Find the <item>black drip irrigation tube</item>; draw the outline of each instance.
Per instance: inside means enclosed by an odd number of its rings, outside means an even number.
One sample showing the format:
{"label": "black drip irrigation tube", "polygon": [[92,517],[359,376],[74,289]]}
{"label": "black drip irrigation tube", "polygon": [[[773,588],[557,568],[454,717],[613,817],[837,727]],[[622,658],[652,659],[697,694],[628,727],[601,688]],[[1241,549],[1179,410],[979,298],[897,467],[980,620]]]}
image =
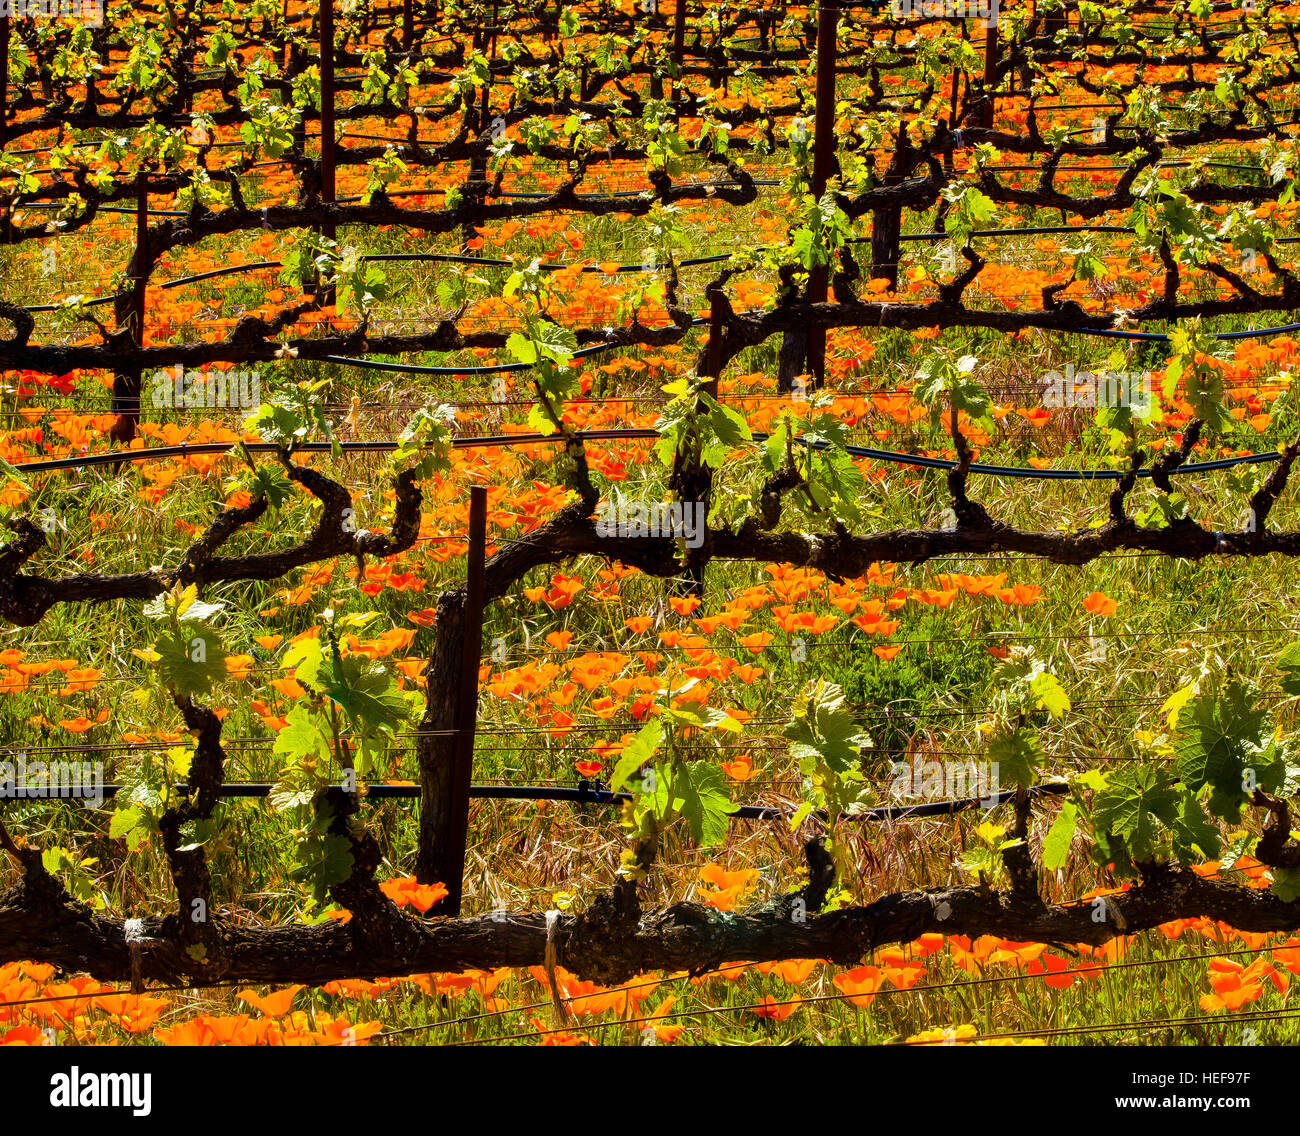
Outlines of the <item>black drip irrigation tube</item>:
{"label": "black drip irrigation tube", "polygon": [[[599,780],[581,779],[576,787],[485,785],[471,786],[469,796],[473,799],[525,801],[555,801],[605,806],[635,799],[635,794],[608,791]],[[983,797],[927,802],[919,804],[868,808],[845,818],[870,822],[882,822],[945,816],[980,807],[988,809],[1015,799],[1018,790],[1001,790]],[[378,800],[408,800],[420,797],[421,787],[415,784],[363,783],[366,797]],[[222,799],[256,799],[269,797],[274,787],[271,782],[227,782],[215,794]],[[775,820],[790,816],[793,810],[769,806],[741,805],[730,815],[738,819],[755,820]],[[1031,787],[1027,791],[1031,797],[1060,796],[1071,792],[1068,782],[1048,782]],[[99,787],[104,799],[113,799],[124,787],[114,784]],[[191,787],[183,783],[172,787],[179,795],[188,795]],[[830,818],[824,810],[815,810],[810,814],[824,821]]]}
{"label": "black drip irrigation tube", "polygon": [[[488,368],[427,367],[403,364],[389,364],[337,356],[325,356],[324,361],[398,373],[450,375],[511,373],[532,368],[530,364],[509,364]],[[366,262],[398,262],[453,263],[485,268],[511,268],[514,262],[502,259],[439,253],[363,254],[359,259]],[[1133,227],[1113,225],[1061,225],[971,231],[971,236],[984,238],[1066,234],[1075,232],[1134,233]],[[158,283],[155,288],[168,289],[199,281],[247,272],[262,271],[284,267],[280,261],[262,261],[226,267]],[[1167,333],[1080,328],[1071,333],[1133,341],[1164,342],[1170,340]],[[1226,341],[1270,336],[1300,329],[1300,324],[1293,324],[1234,332],[1213,333],[1213,338]],[[641,264],[619,264],[607,270],[598,265],[582,265],[583,273],[606,275],[654,271]],[[683,268],[714,264],[734,259],[737,254],[724,253],[682,260],[676,267]],[[941,241],[950,235],[942,230],[899,235],[899,241]],[[115,293],[87,301],[81,306],[88,307],[112,303],[127,293]],[[64,304],[26,305],[24,311],[34,313],[60,311]],[[567,262],[538,265],[542,271],[553,272],[573,267]],[[612,345],[603,344],[581,350],[575,357],[609,349]],[[871,236],[849,238],[846,243],[857,244],[871,241]],[[1277,238],[1276,243],[1300,243],[1298,236]],[[709,321],[701,318],[693,320],[692,326],[699,326]],[[769,246],[751,250],[754,254],[769,251]]]}
{"label": "black drip irrigation tube", "polygon": [[[241,445],[250,453],[279,453],[279,447],[270,443],[228,443],[214,442],[136,450],[114,451],[15,464],[12,468],[26,474],[78,469],[135,460],[157,460],[232,453]],[[1118,480],[1127,473],[1110,469],[1044,469],[972,463],[968,472],[986,475],[1041,480]],[[958,467],[955,460],[849,445],[844,447],[848,455],[901,465],[947,471]],[[565,441],[559,432],[550,435],[528,434],[456,438],[450,444],[455,448],[503,447],[517,445],[555,444]],[[1183,465],[1169,473],[1173,476],[1225,470],[1241,465],[1270,463],[1281,459],[1280,452],[1270,451]],[[609,429],[574,432],[581,441],[620,441],[657,439],[660,433],[652,428]],[[342,453],[381,453],[397,450],[397,440],[338,442]],[[332,452],[331,442],[310,442],[299,445],[295,452]],[[795,437],[792,442],[820,449],[830,448],[830,443]],[[752,434],[753,441],[764,442],[771,436],[760,431]],[[1150,468],[1136,470],[1136,477],[1152,477]]]}

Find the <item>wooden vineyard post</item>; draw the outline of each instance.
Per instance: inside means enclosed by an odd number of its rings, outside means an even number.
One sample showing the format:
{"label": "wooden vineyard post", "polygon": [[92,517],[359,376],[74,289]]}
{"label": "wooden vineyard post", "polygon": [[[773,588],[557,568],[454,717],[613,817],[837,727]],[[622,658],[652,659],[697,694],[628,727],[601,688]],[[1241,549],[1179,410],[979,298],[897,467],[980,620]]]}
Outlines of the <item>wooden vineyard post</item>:
{"label": "wooden vineyard post", "polygon": [[[499,4],[494,0],[492,12],[492,28],[487,44],[489,65],[488,74],[488,79],[484,86],[482,97],[482,114],[481,129],[487,131],[491,124],[491,107],[490,103],[492,82],[491,64],[496,60],[497,30],[499,15]],[[486,167],[483,174],[486,178]]]}
{"label": "wooden vineyard post", "polygon": [[7,140],[7,83],[10,28],[10,15],[0,16],[0,150],[3,150]]}
{"label": "wooden vineyard post", "polygon": [[[725,311],[725,298],[721,289],[711,288],[707,293],[710,303],[709,332],[702,365],[697,363],[703,380],[702,394],[717,400],[722,366],[722,335]],[[707,518],[711,506],[712,472],[707,464],[696,464],[673,475],[672,487],[680,500],[687,503],[699,502],[702,518]],[[686,553],[683,576],[679,582],[683,595],[703,598],[704,592],[706,563],[698,558],[697,551],[693,549]]]}
{"label": "wooden vineyard post", "polygon": [[995,108],[994,92],[997,65],[999,60],[998,20],[999,12],[999,0],[991,0],[990,11],[986,21],[985,53],[983,82],[984,92],[983,125],[987,128],[992,128],[994,120]]}
{"label": "wooden vineyard post", "polygon": [[133,314],[131,334],[137,346],[143,346],[144,324],[146,309],[146,296],[149,258],[148,175],[142,170],[137,176],[137,201],[136,220],[137,274],[133,296]]}
{"label": "wooden vineyard post", "polygon": [[[322,202],[329,206],[334,203],[336,194],[335,159],[335,92],[333,0],[321,0],[319,29],[321,88],[320,129],[320,195]],[[335,303],[335,290],[330,286],[318,292],[321,305],[326,306]],[[331,241],[336,238],[336,229],[331,220],[321,225],[321,235]]]}
{"label": "wooden vineyard post", "polygon": [[[900,252],[900,242],[902,211],[901,205],[887,204],[873,209],[872,216],[871,249],[872,257],[870,278],[888,280],[890,291],[897,290]],[[900,129],[895,157],[882,180],[883,185],[896,185],[904,179],[900,171],[906,162],[901,148],[907,141],[905,132]]]}
{"label": "wooden vineyard post", "polygon": [[414,41],[414,29],[413,0],[403,0],[403,46],[405,50],[410,51]]}
{"label": "wooden vineyard post", "polygon": [[[475,30],[475,47],[488,57],[488,77],[482,91],[479,106],[478,126],[481,140],[484,134],[491,138],[492,120],[490,97],[493,80],[491,65],[495,61],[496,43],[495,29],[498,16],[498,4],[493,2],[492,29]],[[467,193],[473,193],[481,203],[486,201],[487,192],[490,187],[488,180],[488,156],[486,151],[479,151],[470,159],[466,184]],[[467,218],[462,225],[462,252],[468,254],[470,250],[469,242],[475,238],[475,224]]]}
{"label": "wooden vineyard post", "polygon": [[1055,10],[1046,16],[1044,20],[1044,34],[1053,35],[1058,31],[1067,30],[1069,25],[1069,6],[1067,2],[1059,10]]}
{"label": "wooden vineyard post", "polygon": [[[335,196],[335,90],[333,0],[322,0],[320,12],[321,96],[321,196],[324,201],[333,203]],[[334,235],[332,225],[327,225],[322,231],[332,239]]]}
{"label": "wooden vineyard post", "polygon": [[440,880],[449,890],[439,908],[440,912],[453,916],[460,914],[468,832],[468,817],[478,703],[479,668],[482,652],[482,631],[485,585],[487,487],[473,486],[470,492],[469,538],[466,593],[464,613],[461,672],[456,715],[456,735],[449,807],[443,814],[447,823],[447,830],[438,850]]}
{"label": "wooden vineyard post", "polygon": [[673,98],[678,96],[682,85],[680,74],[684,56],[684,41],[687,10],[687,0],[676,0],[674,12],[674,19],[672,45],[672,57],[678,74],[672,89]]}
{"label": "wooden vineyard post", "polygon": [[[820,202],[830,178],[836,144],[835,131],[837,40],[839,0],[823,0],[818,9],[815,121],[812,191],[814,198]],[[823,327],[809,331],[807,343],[807,364],[817,386],[824,381],[826,332]],[[809,303],[822,303],[826,300],[830,265],[816,265],[809,272],[807,295]]]}
{"label": "wooden vineyard post", "polygon": [[684,40],[687,10],[687,0],[677,0],[674,13],[673,44],[672,48],[674,61],[679,68],[682,64],[684,53]]}
{"label": "wooden vineyard post", "polygon": [[[486,182],[487,159],[485,154],[476,153],[470,159],[465,183],[467,191],[478,182]],[[468,255],[471,251],[469,243],[475,236],[474,223],[467,218],[462,225],[462,253]],[[485,130],[487,122],[487,93],[485,89],[479,104],[478,123],[480,134]],[[474,50],[485,53],[488,49],[488,40],[485,33],[476,27],[473,38]],[[472,118],[472,104],[467,101],[466,110],[468,127]]]}
{"label": "wooden vineyard post", "polygon": [[[136,348],[143,347],[147,283],[150,267],[148,219],[148,174],[142,170],[137,173],[136,246],[132,289],[128,296],[119,298],[115,304],[115,313],[119,326],[123,326]],[[111,440],[129,442],[134,438],[141,411],[142,369],[137,366],[115,371],[112,391],[111,408],[118,417],[110,432]]]}
{"label": "wooden vineyard post", "polygon": [[[960,128],[959,116],[959,99],[962,71],[958,66],[954,65],[952,72],[949,121],[950,129],[955,132]],[[954,148],[945,149],[943,157],[944,166],[947,171],[951,172],[954,167]],[[966,41],[970,38],[966,20],[964,18],[957,21],[962,40]],[[969,99],[969,81],[967,87],[967,96]]]}
{"label": "wooden vineyard post", "polygon": [[721,349],[721,340],[724,311],[723,295],[721,291],[715,290],[709,292],[710,306],[710,323],[706,354],[706,362],[705,377],[709,380],[705,387],[706,392],[716,400],[718,393],[718,382],[722,370]]}

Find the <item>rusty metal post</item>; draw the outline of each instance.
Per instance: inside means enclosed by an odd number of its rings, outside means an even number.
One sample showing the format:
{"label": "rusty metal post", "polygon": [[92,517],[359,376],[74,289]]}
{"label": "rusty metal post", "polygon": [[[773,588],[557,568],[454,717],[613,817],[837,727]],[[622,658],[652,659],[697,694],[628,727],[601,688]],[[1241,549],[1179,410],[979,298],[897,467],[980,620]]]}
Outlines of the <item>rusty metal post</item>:
{"label": "rusty metal post", "polygon": [[[836,145],[835,121],[837,39],[839,0],[823,0],[818,9],[815,126],[812,189],[814,198],[820,201],[830,177]],[[809,330],[807,344],[807,363],[816,383],[820,384],[824,378],[826,332],[823,327]],[[807,298],[810,303],[825,303],[829,278],[829,265],[813,267],[809,274]]]}
{"label": "rusty metal post", "polygon": [[468,833],[468,817],[478,703],[479,670],[482,652],[482,632],[485,586],[487,491],[484,486],[473,486],[470,492],[469,539],[460,682],[456,715],[456,737],[450,807],[446,812],[447,831],[438,846],[439,878],[448,889],[448,895],[439,906],[439,913],[460,915]]}

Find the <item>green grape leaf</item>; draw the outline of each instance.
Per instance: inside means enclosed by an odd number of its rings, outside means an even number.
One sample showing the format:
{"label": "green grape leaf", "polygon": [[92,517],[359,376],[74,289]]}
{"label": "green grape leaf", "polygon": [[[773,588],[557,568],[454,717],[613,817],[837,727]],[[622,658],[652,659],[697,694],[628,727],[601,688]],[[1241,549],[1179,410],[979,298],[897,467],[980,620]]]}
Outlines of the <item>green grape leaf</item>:
{"label": "green grape leaf", "polygon": [[418,480],[427,479],[437,472],[445,472],[451,468],[450,455],[455,416],[454,407],[440,405],[432,409],[419,408],[401,433],[393,458],[394,466],[400,470],[408,461],[415,459],[412,467]]}
{"label": "green grape leaf", "polygon": [[1292,902],[1300,898],[1300,867],[1295,868],[1274,868],[1270,869],[1272,880],[1269,891],[1285,902]]}
{"label": "green grape leaf", "polygon": [[109,829],[109,836],[113,839],[123,838],[132,830],[139,826],[144,819],[142,811],[137,805],[124,808],[119,807],[114,813],[111,819]]}
{"label": "green grape leaf", "polygon": [[507,339],[507,349],[517,361],[529,365],[535,364],[541,358],[566,365],[578,348],[576,338],[571,329],[547,320],[533,319],[528,322],[527,333],[513,332]]}
{"label": "green grape leaf", "polygon": [[246,489],[253,498],[265,497],[272,511],[278,511],[293,492],[292,484],[279,466],[266,464],[257,466]]}
{"label": "green grape leaf", "polygon": [[1047,710],[1053,718],[1059,718],[1071,708],[1070,700],[1059,680],[1051,672],[1043,671],[1033,677],[1030,683],[1030,691],[1036,700],[1036,706]]}
{"label": "green grape leaf", "polygon": [[342,882],[348,878],[353,868],[354,860],[348,839],[342,836],[331,834],[320,835],[314,832],[310,832],[298,840],[298,863],[290,873],[290,877],[298,882],[309,882],[312,886],[317,902],[324,902],[330,885]]}
{"label": "green grape leaf", "polygon": [[813,803],[808,800],[802,803],[791,817],[789,823],[789,828],[791,832],[796,831],[800,825],[811,813],[814,807]]}
{"label": "green grape leaf", "polygon": [[1300,695],[1300,641],[1289,645],[1281,652],[1277,659],[1277,665],[1283,673],[1283,677],[1280,687],[1285,694]]}
{"label": "green grape leaf", "polygon": [[225,679],[227,674],[224,664],[227,654],[215,632],[206,628],[196,627],[166,633],[159,638],[154,647],[156,653],[159,678],[164,687],[186,697],[207,696],[214,684]]}
{"label": "green grape leaf", "polygon": [[290,407],[269,403],[264,403],[244,420],[245,429],[256,433],[266,441],[275,444],[288,445],[303,428],[303,421]]}
{"label": "green grape leaf", "polygon": [[350,655],[343,660],[337,679],[321,684],[321,693],[340,707],[348,717],[354,729],[367,738],[378,732],[393,734],[407,718],[409,703],[393,678],[381,665],[367,665],[364,656]]}
{"label": "green grape leaf", "polygon": [[1180,718],[1180,735],[1175,745],[1177,775],[1193,793],[1208,785],[1213,789],[1208,805],[1212,814],[1234,823],[1256,787],[1271,791],[1280,788],[1286,777],[1286,766],[1275,743],[1264,737],[1266,711],[1252,707],[1250,691],[1237,680],[1230,680],[1219,698],[1208,692],[1191,702]]}
{"label": "green grape leaf", "polygon": [[1222,856],[1220,863],[1220,872],[1230,871],[1242,856],[1247,854],[1256,838],[1251,833],[1243,832],[1230,834],[1231,843]]}
{"label": "green grape leaf", "polygon": [[1197,793],[1185,790],[1180,796],[1177,817],[1173,826],[1173,848],[1175,856],[1186,864],[1216,858],[1220,849],[1219,832],[1207,815]]}
{"label": "green grape leaf", "polygon": [[844,692],[840,687],[820,678],[807,685],[794,701],[792,720],[783,735],[790,741],[789,749],[805,773],[811,773],[817,762],[824,761],[831,771],[842,774],[851,770],[857,771],[861,758],[861,749],[872,745],[869,736],[860,731],[850,711],[846,709]]}
{"label": "green grape leaf", "polygon": [[1072,779],[1084,787],[1095,791],[1105,789],[1107,782],[1106,774],[1099,770],[1091,769],[1077,775]]}
{"label": "green grape leaf", "polygon": [[689,824],[694,841],[701,846],[713,846],[723,843],[728,835],[730,815],[741,807],[730,800],[723,771],[711,762],[701,760],[689,763],[674,781],[673,789],[679,797],[673,804]]}
{"label": "green grape leaf", "polygon": [[663,725],[656,719],[647,723],[624,748],[612,773],[610,784],[611,790],[617,792],[624,786],[631,775],[652,759],[663,738]]}
{"label": "green grape leaf", "polygon": [[699,397],[706,410],[709,427],[720,445],[729,448],[736,448],[753,439],[744,417],[733,408],[721,405],[706,393],[701,392]]}
{"label": "green grape leaf", "polygon": [[300,703],[291,708],[285,719],[287,724],[276,734],[272,752],[295,760],[305,758],[314,761],[328,761],[332,758],[331,740],[318,724],[316,716],[305,704]]}
{"label": "green grape leaf", "polygon": [[1093,822],[1096,833],[1118,837],[1125,843],[1133,859],[1139,861],[1149,859],[1156,849],[1157,821],[1172,829],[1178,818],[1179,795],[1166,771],[1145,767],[1137,767],[1109,774],[1107,786],[1098,792],[1094,800]]}
{"label": "green grape leaf", "polygon": [[1063,805],[1043,841],[1042,848],[1042,867],[1049,872],[1062,869],[1067,861],[1071,843],[1077,827],[1079,808],[1072,802],[1067,801]]}
{"label": "green grape leaf", "polygon": [[318,790],[323,786],[323,778],[314,780],[304,777],[301,770],[295,767],[273,785],[267,798],[273,811],[280,812],[310,804]]}
{"label": "green grape leaf", "polygon": [[320,671],[323,661],[323,651],[320,637],[310,637],[289,645],[282,656],[280,663],[282,669],[292,671],[295,679],[305,686],[316,688],[320,680]]}
{"label": "green grape leaf", "polygon": [[987,747],[988,759],[997,765],[997,779],[999,783],[1019,785],[1027,788],[1034,784],[1038,765],[1043,756],[1040,744],[1036,736],[1022,729],[1017,729],[1011,733],[1000,735],[992,740]]}
{"label": "green grape leaf", "polygon": [[832,447],[812,451],[807,487],[819,506],[830,511],[837,519],[852,524],[860,523],[862,515],[859,504],[865,492],[866,484],[864,476],[849,454],[842,449]]}

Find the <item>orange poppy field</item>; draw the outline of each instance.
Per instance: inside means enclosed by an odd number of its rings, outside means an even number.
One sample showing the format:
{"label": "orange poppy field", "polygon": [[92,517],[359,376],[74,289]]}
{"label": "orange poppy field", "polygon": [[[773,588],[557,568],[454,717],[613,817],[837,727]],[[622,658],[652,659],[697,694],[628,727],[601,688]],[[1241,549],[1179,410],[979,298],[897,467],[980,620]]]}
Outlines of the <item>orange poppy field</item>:
{"label": "orange poppy field", "polygon": [[1297,606],[1300,319],[1300,5],[1146,0],[755,6],[728,0],[357,0],[182,4],[145,0],[82,16],[0,15],[0,521],[0,1047],[350,1046],[1278,1046],[1300,1042],[1300,870]]}

